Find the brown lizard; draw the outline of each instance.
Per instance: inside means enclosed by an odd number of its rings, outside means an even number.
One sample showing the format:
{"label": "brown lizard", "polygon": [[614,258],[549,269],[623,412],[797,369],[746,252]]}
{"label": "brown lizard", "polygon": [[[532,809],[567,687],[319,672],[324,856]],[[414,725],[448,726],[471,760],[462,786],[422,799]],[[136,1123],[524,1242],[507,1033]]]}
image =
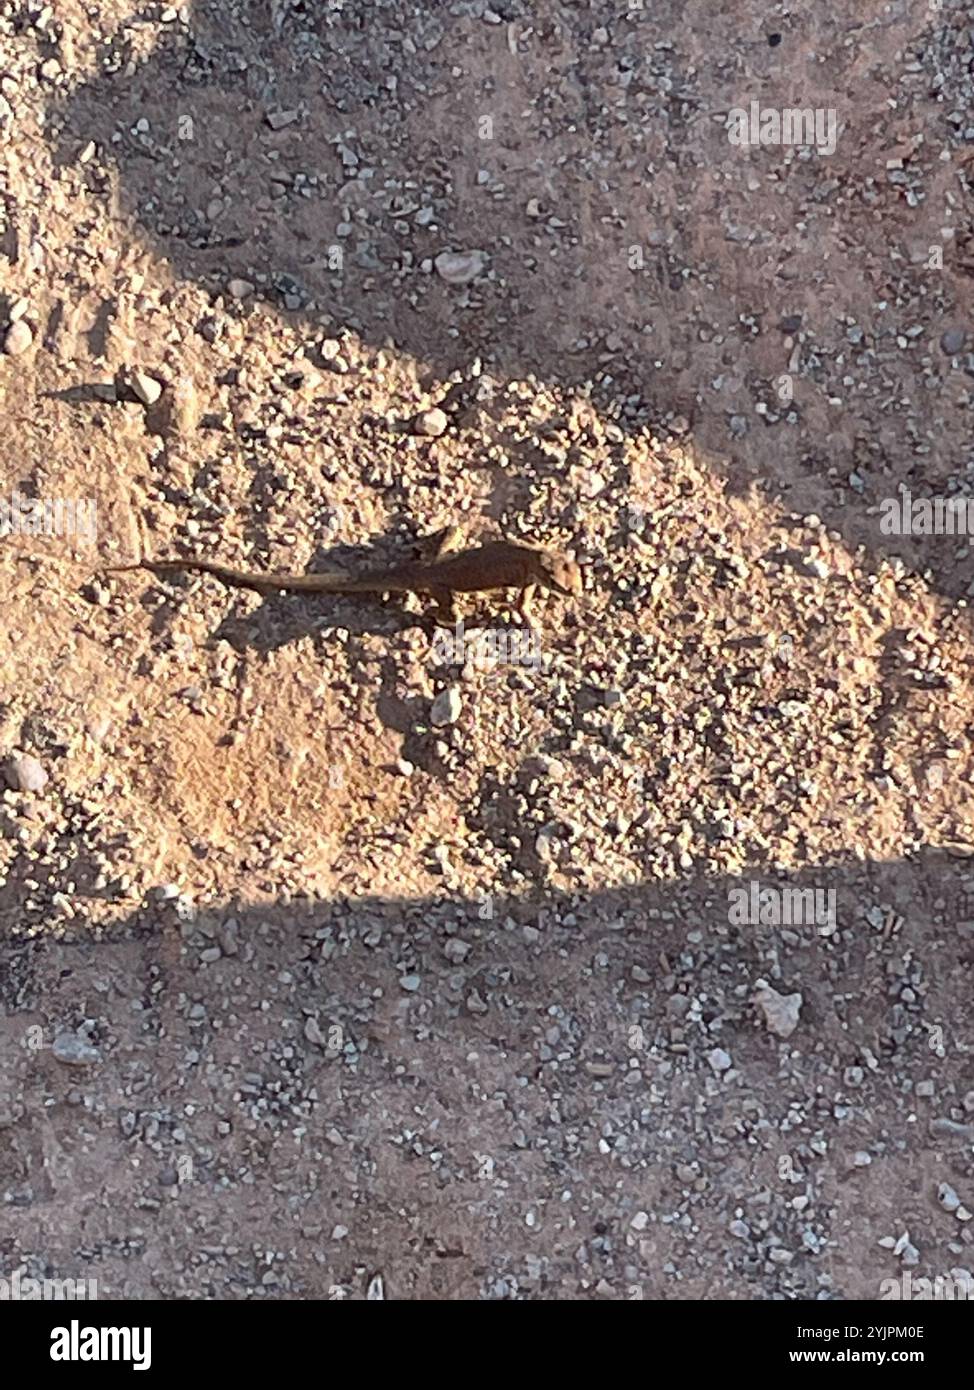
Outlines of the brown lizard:
{"label": "brown lizard", "polygon": [[109,567],[111,572],[145,570],[164,575],[182,572],[208,573],[230,586],[248,588],[262,593],[285,592],[309,594],[329,593],[336,594],[415,592],[431,595],[437,605],[440,617],[451,625],[456,621],[454,602],[456,594],[516,588],[520,591],[518,607],[526,619],[537,586],[567,595],[582,595],[583,587],[582,571],[575,561],[546,550],[501,540],[451,553],[442,553],[430,560],[409,562],[386,569],[372,570],[358,576],[346,576],[333,572],[297,574],[243,571],[202,559],[145,560],[133,565]]}

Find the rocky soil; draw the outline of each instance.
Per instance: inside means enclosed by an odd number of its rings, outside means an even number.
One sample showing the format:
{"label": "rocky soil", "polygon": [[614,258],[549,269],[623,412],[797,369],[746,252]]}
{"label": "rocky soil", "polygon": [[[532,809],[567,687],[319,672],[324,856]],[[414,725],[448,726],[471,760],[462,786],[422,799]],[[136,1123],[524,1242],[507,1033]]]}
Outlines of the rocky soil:
{"label": "rocky soil", "polygon": [[[178,4],[0,3],[0,427],[3,431],[0,676],[0,1276],[94,1278],[102,1298],[876,1299],[886,1278],[974,1275],[974,677],[971,618],[974,554],[966,536],[882,534],[884,498],[974,494],[974,32],[967,3],[705,4],[218,0]],[[436,642],[421,599],[262,598],[209,579],[105,573],[105,566],[192,552],[240,566],[295,570],[399,560],[437,526],[460,523],[471,540],[499,533],[571,551],[586,569],[585,597],[538,600],[539,659],[514,662],[496,635],[519,630],[508,599],[468,602],[462,652]],[[836,150],[730,143],[728,112],[751,103],[836,111]],[[752,887],[835,895],[828,919],[742,921],[734,905]],[[15,498],[68,501],[98,524],[46,534],[12,522]]]}

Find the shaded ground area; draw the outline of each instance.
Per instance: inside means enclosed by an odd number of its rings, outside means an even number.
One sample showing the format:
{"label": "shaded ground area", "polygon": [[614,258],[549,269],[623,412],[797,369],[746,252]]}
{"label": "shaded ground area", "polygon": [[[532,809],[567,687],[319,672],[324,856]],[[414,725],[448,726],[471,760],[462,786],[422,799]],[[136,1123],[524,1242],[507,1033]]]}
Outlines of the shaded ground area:
{"label": "shaded ground area", "polygon": [[[906,1268],[923,1278],[971,1267],[967,1228],[945,1194],[970,1193],[974,1117],[968,1017],[957,1012],[974,956],[974,922],[956,923],[974,904],[974,877],[949,859],[925,855],[909,866],[860,866],[816,874],[815,882],[836,895],[837,931],[728,924],[728,883],[693,881],[666,888],[530,900],[377,900],[247,911],[226,907],[183,921],[172,906],[124,923],[97,943],[38,944],[17,954],[31,978],[6,994],[4,1129],[5,1256],[38,1276],[50,1269],[96,1279],[107,1294],[211,1297],[361,1297],[378,1274],[388,1297],[878,1298],[881,1281]],[[787,1041],[773,1034],[754,991],[762,978],[781,996],[800,991],[800,1023]],[[100,1059],[71,1073],[66,1041],[83,1021],[80,1037]]]}

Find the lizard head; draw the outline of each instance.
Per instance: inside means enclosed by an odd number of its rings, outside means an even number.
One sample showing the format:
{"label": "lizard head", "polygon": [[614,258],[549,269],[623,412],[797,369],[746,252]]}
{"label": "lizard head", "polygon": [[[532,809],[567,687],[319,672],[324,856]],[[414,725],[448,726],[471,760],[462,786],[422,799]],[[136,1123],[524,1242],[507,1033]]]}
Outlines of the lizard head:
{"label": "lizard head", "polygon": [[543,584],[561,594],[581,596],[583,592],[583,578],[581,569],[575,561],[565,557],[547,552],[539,552],[539,560],[540,580]]}

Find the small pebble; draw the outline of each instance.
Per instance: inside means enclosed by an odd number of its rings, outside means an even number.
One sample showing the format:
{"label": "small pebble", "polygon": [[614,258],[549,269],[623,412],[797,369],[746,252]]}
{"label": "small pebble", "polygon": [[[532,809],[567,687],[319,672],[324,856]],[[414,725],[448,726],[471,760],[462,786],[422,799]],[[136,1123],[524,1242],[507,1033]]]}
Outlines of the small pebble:
{"label": "small pebble", "polygon": [[455,723],[459,717],[462,710],[462,702],[459,687],[455,685],[451,685],[442,691],[434,700],[431,709],[430,717],[433,727],[439,727]]}
{"label": "small pebble", "polygon": [[143,405],[150,407],[158,401],[163,391],[163,386],[158,380],[140,371],[136,370],[131,373],[131,385],[134,393]]}
{"label": "small pebble", "polygon": [[799,992],[783,995],[772,988],[764,981],[758,981],[755,993],[755,1002],[763,1013],[766,1026],[770,1032],[782,1038],[791,1037],[798,1025],[804,996]]}
{"label": "small pebble", "polygon": [[413,429],[416,434],[428,437],[437,437],[443,434],[449,425],[448,417],[442,409],[434,407],[417,415],[413,421]]}
{"label": "small pebble", "polygon": [[11,324],[6,333],[4,340],[4,351],[9,356],[20,356],[30,348],[33,342],[33,332],[25,319],[21,318]]}
{"label": "small pebble", "polygon": [[434,265],[438,274],[447,284],[461,286],[473,281],[483,270],[487,259],[486,254],[479,249],[466,252],[442,252],[434,259]]}
{"label": "small pebble", "polygon": [[952,1213],[957,1211],[961,1204],[961,1200],[957,1193],[949,1184],[944,1182],[939,1185],[938,1190],[938,1199],[942,1207],[947,1211]]}
{"label": "small pebble", "polygon": [[40,762],[30,754],[13,754],[5,766],[5,775],[8,784],[13,790],[32,793],[42,792],[48,781],[48,774]]}
{"label": "small pebble", "polygon": [[85,1038],[75,1033],[64,1033],[57,1036],[52,1047],[53,1054],[58,1061],[67,1066],[82,1066],[93,1065],[101,1060],[99,1051]]}
{"label": "small pebble", "polygon": [[266,120],[271,129],[275,131],[279,130],[295,122],[300,115],[300,111],[296,109],[291,109],[266,113]]}

